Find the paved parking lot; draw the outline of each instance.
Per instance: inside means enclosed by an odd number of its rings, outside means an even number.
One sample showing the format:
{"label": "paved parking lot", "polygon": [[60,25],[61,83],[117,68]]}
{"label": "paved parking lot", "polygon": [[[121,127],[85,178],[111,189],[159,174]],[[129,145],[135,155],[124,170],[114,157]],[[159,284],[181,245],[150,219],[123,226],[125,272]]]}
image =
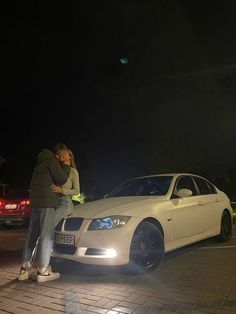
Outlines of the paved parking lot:
{"label": "paved parking lot", "polygon": [[19,282],[15,280],[20,267],[21,249],[17,246],[10,251],[6,250],[1,240],[0,253],[0,313],[66,313],[89,313],[112,314],[124,313],[141,314],[146,313],[150,314],[163,313],[167,314],[180,313],[187,314],[214,313],[231,314],[236,313],[236,233],[234,228],[235,235],[229,243],[217,243],[213,238],[166,255],[160,267],[155,271],[149,274],[135,273],[129,273],[126,269],[117,267],[113,268],[78,265],[74,262],[56,263],[53,268],[61,272],[61,278],[56,281],[38,284],[30,280],[23,282]]}

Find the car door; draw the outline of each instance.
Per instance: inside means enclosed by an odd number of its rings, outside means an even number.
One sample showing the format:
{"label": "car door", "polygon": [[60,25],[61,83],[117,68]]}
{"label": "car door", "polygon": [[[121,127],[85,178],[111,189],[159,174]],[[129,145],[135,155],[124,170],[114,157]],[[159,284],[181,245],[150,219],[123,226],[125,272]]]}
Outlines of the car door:
{"label": "car door", "polygon": [[199,191],[199,209],[204,218],[203,222],[202,222],[204,229],[205,232],[209,231],[215,228],[219,225],[221,219],[222,209],[221,199],[213,185],[208,181],[205,179],[201,177],[193,176],[193,179],[195,182]]}
{"label": "car door", "polygon": [[[173,192],[172,196],[173,208],[174,226],[175,232],[175,240],[185,238],[201,233],[203,229],[202,226],[204,218],[202,216],[202,210],[200,205],[199,207],[199,197],[197,189],[195,184],[191,176],[187,175],[181,176],[177,179]],[[192,196],[185,197],[179,198],[181,197],[176,197],[176,192],[181,189],[188,189],[192,191]]]}

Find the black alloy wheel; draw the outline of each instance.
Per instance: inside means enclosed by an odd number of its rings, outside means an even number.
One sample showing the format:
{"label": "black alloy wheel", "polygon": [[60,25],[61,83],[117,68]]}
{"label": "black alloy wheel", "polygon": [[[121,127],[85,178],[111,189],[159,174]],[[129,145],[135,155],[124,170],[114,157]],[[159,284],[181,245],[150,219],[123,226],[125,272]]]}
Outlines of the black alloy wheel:
{"label": "black alloy wheel", "polygon": [[164,253],[164,243],[163,236],[159,228],[152,223],[147,221],[142,221],[135,231],[131,244],[130,251],[130,266],[133,265],[139,267],[137,268],[146,272],[156,269],[159,265],[163,257]]}
{"label": "black alloy wheel", "polygon": [[224,211],[222,215],[221,224],[221,230],[218,239],[222,242],[229,242],[232,237],[232,222],[230,214],[228,212]]}

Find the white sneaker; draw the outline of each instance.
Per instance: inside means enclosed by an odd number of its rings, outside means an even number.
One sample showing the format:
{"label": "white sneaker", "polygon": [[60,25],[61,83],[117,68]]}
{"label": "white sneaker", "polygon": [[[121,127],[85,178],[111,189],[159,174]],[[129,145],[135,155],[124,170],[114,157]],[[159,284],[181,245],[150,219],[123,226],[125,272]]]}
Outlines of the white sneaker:
{"label": "white sneaker", "polygon": [[46,270],[45,272],[41,273],[38,271],[36,281],[39,283],[45,282],[58,279],[59,277],[60,279],[60,273],[56,272],[52,272],[51,270]]}
{"label": "white sneaker", "polygon": [[31,267],[26,267],[26,268],[22,266],[20,270],[20,274],[18,275],[17,280],[21,281],[26,280],[30,278],[31,278],[37,274],[37,270],[35,268]]}

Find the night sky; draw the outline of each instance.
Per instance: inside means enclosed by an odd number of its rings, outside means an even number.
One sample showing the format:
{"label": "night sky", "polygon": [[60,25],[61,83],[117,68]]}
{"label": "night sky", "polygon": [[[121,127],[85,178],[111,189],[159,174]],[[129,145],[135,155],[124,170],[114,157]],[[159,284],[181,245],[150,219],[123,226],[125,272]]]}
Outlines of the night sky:
{"label": "night sky", "polygon": [[[25,186],[29,185],[32,169],[39,151],[44,148],[52,148],[57,142],[63,142],[73,150],[80,172],[81,188],[86,194],[104,195],[119,183],[134,176],[165,172],[186,171],[205,175],[209,178],[226,175],[229,170],[236,169],[235,121],[236,105],[236,1],[155,0],[79,1],[58,1],[53,4],[48,1],[27,1],[18,2],[15,8],[10,2],[1,4],[1,74],[2,78],[1,91],[0,156],[8,161],[0,167],[0,180],[12,185]],[[122,64],[119,58],[128,58],[128,64]]]}

